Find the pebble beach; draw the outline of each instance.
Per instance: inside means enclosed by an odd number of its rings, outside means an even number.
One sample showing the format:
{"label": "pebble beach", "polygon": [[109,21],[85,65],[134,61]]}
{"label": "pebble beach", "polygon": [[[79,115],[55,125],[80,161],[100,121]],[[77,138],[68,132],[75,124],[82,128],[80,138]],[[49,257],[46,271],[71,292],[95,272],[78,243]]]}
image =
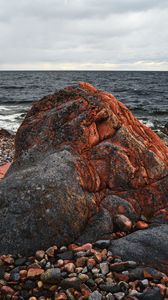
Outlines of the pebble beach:
{"label": "pebble beach", "polygon": [[[55,245],[45,250],[38,250],[32,257],[23,257],[19,255],[13,256],[0,256],[0,299],[5,299],[22,300],[26,299],[31,300],[73,300],[77,299],[84,300],[84,299],[97,300],[105,299],[112,300],[123,300],[121,299],[134,300],[140,299],[147,300],[155,300],[168,299],[168,278],[165,274],[146,266],[139,266],[133,261],[122,261],[120,257],[114,256],[108,249],[111,240],[100,240],[93,244],[88,243],[83,245],[72,244],[68,246],[63,246],[59,248]],[[118,238],[119,233],[115,233],[112,238]]]}

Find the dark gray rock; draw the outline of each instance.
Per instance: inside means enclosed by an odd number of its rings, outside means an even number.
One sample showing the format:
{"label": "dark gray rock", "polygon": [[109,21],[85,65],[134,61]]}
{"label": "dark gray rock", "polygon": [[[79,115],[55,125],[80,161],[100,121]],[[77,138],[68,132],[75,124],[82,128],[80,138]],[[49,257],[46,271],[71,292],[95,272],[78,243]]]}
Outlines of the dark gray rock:
{"label": "dark gray rock", "polygon": [[[38,249],[48,248],[48,245],[52,245],[57,240],[57,245],[74,241],[84,229],[88,218],[89,210],[91,206],[92,194],[84,192],[79,183],[79,178],[76,171],[73,157],[68,151],[64,150],[47,156],[42,158],[30,167],[26,167],[18,170],[15,168],[14,176],[11,171],[10,175],[0,183],[0,218],[1,222],[0,231],[0,254],[17,253],[28,254],[32,253]],[[27,153],[28,160],[31,160],[31,154]]]}
{"label": "dark gray rock", "polygon": [[122,257],[122,259],[126,260],[130,259],[135,261],[140,264],[144,264],[155,267],[163,272],[168,272],[168,259],[167,255],[168,251],[168,225],[161,225],[156,227],[141,231],[137,231],[127,236],[117,240],[112,241],[111,244],[110,249],[113,253]]}
{"label": "dark gray rock", "polygon": [[161,295],[160,290],[159,288],[155,287],[153,288],[147,288],[144,292],[144,293],[136,297],[140,300],[163,300],[164,297]]}
{"label": "dark gray rock", "polygon": [[50,269],[49,269],[43,273],[41,275],[41,280],[45,283],[55,284],[59,282],[60,281],[62,276],[61,277],[61,272],[59,268],[52,268]]}

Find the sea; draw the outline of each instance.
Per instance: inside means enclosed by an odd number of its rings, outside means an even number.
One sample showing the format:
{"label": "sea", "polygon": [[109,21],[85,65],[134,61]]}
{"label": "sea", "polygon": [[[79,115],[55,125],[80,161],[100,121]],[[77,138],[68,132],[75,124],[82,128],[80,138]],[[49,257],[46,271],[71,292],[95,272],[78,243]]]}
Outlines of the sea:
{"label": "sea", "polygon": [[141,122],[157,131],[161,129],[168,121],[168,72],[142,71],[0,71],[0,128],[3,128],[13,132],[16,132],[22,121],[26,113],[30,108],[33,102],[37,101],[44,96],[52,93],[69,85],[75,84],[79,81],[86,81],[98,88],[106,91],[112,93],[115,97],[126,105]]}

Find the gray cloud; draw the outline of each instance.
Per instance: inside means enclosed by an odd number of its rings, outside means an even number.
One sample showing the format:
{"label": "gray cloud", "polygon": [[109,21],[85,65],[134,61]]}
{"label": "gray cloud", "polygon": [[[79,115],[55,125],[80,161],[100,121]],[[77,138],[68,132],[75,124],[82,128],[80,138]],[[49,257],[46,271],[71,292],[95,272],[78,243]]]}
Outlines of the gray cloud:
{"label": "gray cloud", "polygon": [[99,68],[112,69],[161,69],[168,70],[168,60],[167,56],[168,42],[168,0],[162,0],[86,0],[24,0],[20,1],[12,0],[0,0],[0,69],[23,68],[44,69],[48,68],[55,69],[95,69]]}

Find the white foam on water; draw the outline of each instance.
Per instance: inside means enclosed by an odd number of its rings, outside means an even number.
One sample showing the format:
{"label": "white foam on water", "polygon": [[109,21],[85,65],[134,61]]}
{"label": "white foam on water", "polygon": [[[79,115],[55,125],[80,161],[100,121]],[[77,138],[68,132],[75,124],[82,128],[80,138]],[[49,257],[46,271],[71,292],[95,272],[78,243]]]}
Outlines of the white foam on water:
{"label": "white foam on water", "polygon": [[139,119],[140,122],[150,128],[154,128],[154,123],[153,122],[149,120],[145,120]]}

